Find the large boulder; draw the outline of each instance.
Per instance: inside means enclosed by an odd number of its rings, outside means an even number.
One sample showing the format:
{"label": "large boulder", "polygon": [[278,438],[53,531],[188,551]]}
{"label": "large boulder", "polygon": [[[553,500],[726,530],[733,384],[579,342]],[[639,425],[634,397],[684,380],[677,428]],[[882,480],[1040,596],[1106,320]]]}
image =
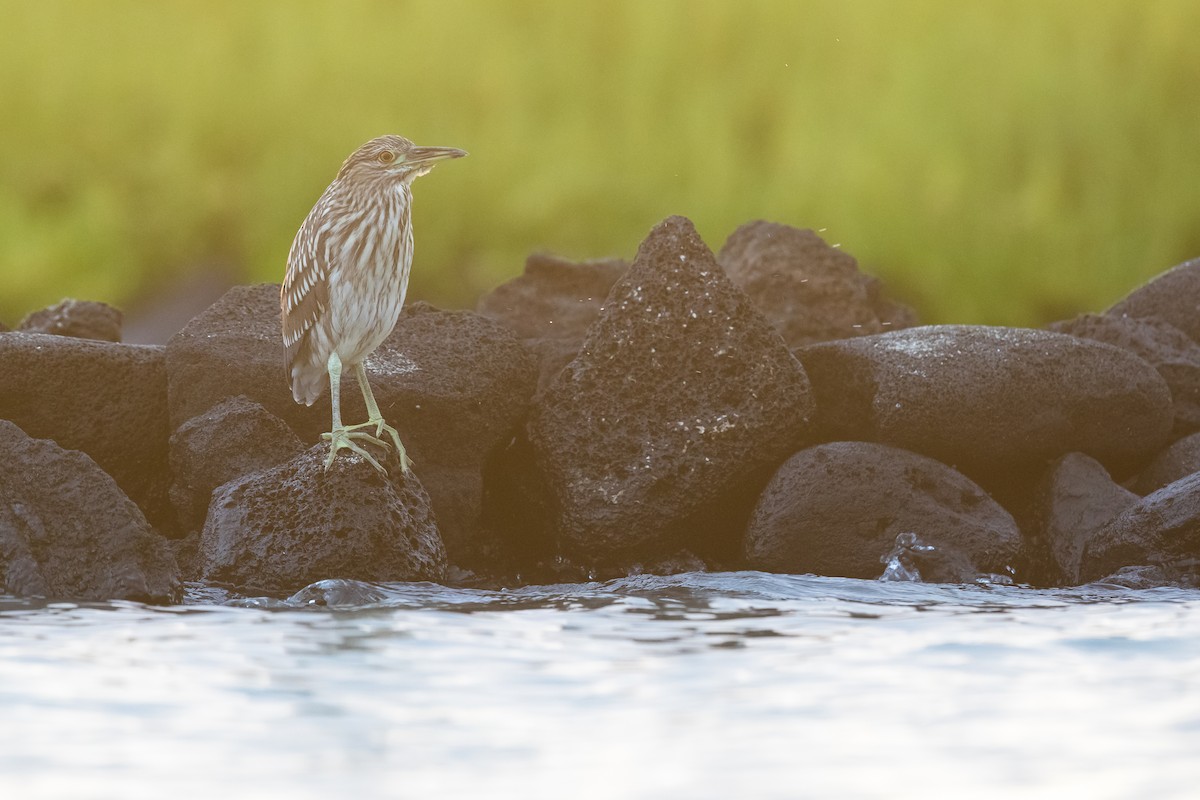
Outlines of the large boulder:
{"label": "large boulder", "polygon": [[1165,380],[1172,393],[1174,412],[1173,438],[1177,438],[1200,429],[1200,345],[1173,325],[1158,318],[1145,318],[1108,314],[1089,314],[1049,325],[1048,329],[1110,344],[1128,350],[1151,364]]}
{"label": "large boulder", "polygon": [[1026,469],[1074,450],[1088,454],[1115,470],[1129,470],[1164,444],[1172,428],[1172,398],[1165,381],[1150,364],[1125,350],[1110,345],[1042,330],[956,325],[918,327],[897,332],[812,345],[797,352],[812,381],[817,398],[820,428],[824,438],[876,441],[910,449],[959,468],[973,477]]}
{"label": "large boulder", "polygon": [[779,335],[728,278],[687,219],[673,216],[652,229],[627,273],[616,283],[577,355],[538,397],[527,424],[527,438],[515,443],[503,472],[529,478],[517,487],[510,530],[587,564],[609,565],[670,555],[682,548],[705,553],[735,553],[743,519],[770,472],[805,441],[813,408],[806,375]]}
{"label": "large boulder", "polygon": [[285,464],[236,479],[215,490],[199,544],[202,579],[266,592],[291,592],[323,579],[340,578],[367,581],[439,581],[445,576],[446,555],[427,494],[413,474],[403,475],[394,453],[375,452],[384,462],[390,477],[384,477],[359,456],[342,451],[327,471],[323,469],[328,447],[319,443]]}
{"label": "large boulder", "polygon": [[173,478],[170,493],[182,531],[186,533],[199,531],[203,526],[213,490],[229,481],[289,461],[304,451],[305,447],[288,425],[253,400],[240,396],[222,402],[181,425],[171,438],[170,460]]}
{"label": "large boulder", "polygon": [[729,238],[717,257],[735,284],[739,286],[774,325],[792,348],[820,341],[853,337],[906,328],[917,324],[916,314],[911,308],[885,297],[878,279],[860,272],[856,260],[849,254],[828,244],[813,231],[760,220],[742,225]]}
{"label": "large boulder", "polygon": [[1157,318],[1171,324],[1195,341],[1200,342],[1200,279],[1200,257],[1183,263],[1161,274],[1132,292],[1109,309],[1106,314],[1116,316],[1127,316],[1141,318]]}
{"label": "large boulder", "polygon": [[106,473],[85,453],[64,449],[51,440],[33,438],[9,421],[0,422],[0,522],[0,593],[78,601],[124,599],[148,602],[174,602],[182,597],[177,568],[166,541],[154,533],[141,512]]}
{"label": "large boulder", "polygon": [[544,388],[577,353],[587,330],[599,315],[603,303],[614,283],[629,268],[626,261],[615,259],[575,263],[548,255],[534,254],[527,259],[523,274],[499,286],[481,298],[477,306],[478,313],[508,325],[537,357],[539,366],[538,388]]}
{"label": "large boulder", "polygon": [[60,303],[29,314],[18,326],[17,330],[113,342],[120,342],[123,317],[121,310],[101,302],[65,299]]}
{"label": "large boulder", "polygon": [[970,582],[982,574],[1010,575],[1019,553],[1021,535],[1011,515],[966,477],[944,464],[902,449],[865,442],[833,442],[798,451],[777,470],[760,497],[747,526],[744,548],[748,567],[771,572],[802,573],[870,579],[881,577],[885,562],[903,536],[920,544],[907,546],[922,579],[932,582]]}
{"label": "large boulder", "polygon": [[159,346],[129,345],[37,333],[11,332],[0,335],[0,419],[12,420],[32,437],[52,439],[64,448],[86,452],[142,510],[149,522],[163,532],[170,532],[175,524],[169,500],[167,385],[163,348]]}
{"label": "large boulder", "polygon": [[[442,311],[420,302],[407,307],[394,332],[365,363],[374,393],[386,421],[395,426],[433,503],[450,556],[456,563],[473,564],[488,545],[479,528],[483,465],[490,452],[507,442],[525,413],[536,382],[536,368],[532,357],[506,326],[473,313]],[[279,317],[277,284],[234,288],[170,340],[167,347],[172,423],[179,425],[231,396],[244,395],[287,423],[305,443],[314,443],[329,429],[331,413],[328,391],[311,408],[293,402],[284,363]],[[342,417],[347,424],[366,420],[367,415],[362,398],[352,379],[343,374]]]}
{"label": "large boulder", "polygon": [[1080,572],[1081,579],[1086,582],[1101,579],[1126,567],[1148,565],[1172,567],[1180,565],[1194,566],[1200,558],[1200,473],[1195,473],[1158,490],[1131,505],[1111,520],[1092,537],[1084,548]]}
{"label": "large boulder", "polygon": [[1026,579],[1038,585],[1077,585],[1082,583],[1081,566],[1084,551],[1088,544],[1107,523],[1140,500],[1137,495],[1115,483],[1101,464],[1083,453],[1069,453],[1054,461],[1044,476],[1036,494],[1036,519],[1028,538],[1031,561],[1026,571]]}

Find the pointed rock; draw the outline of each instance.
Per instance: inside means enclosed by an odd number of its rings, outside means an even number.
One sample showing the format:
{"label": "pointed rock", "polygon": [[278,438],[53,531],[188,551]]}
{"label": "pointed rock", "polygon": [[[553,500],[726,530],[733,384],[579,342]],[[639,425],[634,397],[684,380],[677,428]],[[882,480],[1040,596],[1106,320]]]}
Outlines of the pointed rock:
{"label": "pointed rock", "polygon": [[[530,413],[527,452],[533,462],[529,496],[521,506],[531,517],[542,511],[543,530],[562,552],[591,564],[667,556],[683,548],[704,552],[735,553],[744,519],[770,471],[805,441],[813,406],[806,375],[775,330],[731,282],[687,219],[673,216],[652,229],[628,272],[616,283],[576,357],[546,388]],[[517,526],[536,525],[528,518]]]}

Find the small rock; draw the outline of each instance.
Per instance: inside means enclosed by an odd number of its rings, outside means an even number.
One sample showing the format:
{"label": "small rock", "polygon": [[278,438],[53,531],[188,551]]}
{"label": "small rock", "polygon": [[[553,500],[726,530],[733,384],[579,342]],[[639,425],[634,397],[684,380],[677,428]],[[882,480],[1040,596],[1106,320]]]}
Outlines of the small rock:
{"label": "small rock", "polygon": [[538,357],[539,369],[538,390],[543,389],[577,353],[588,328],[598,317],[603,303],[614,283],[628,268],[627,262],[617,259],[575,263],[547,255],[535,254],[527,259],[523,274],[501,285],[481,298],[477,306],[478,313],[508,325]]}
{"label": "small rock", "polygon": [[163,347],[158,346],[128,345],[36,333],[12,332],[0,335],[0,419],[11,420],[33,437],[52,439],[65,449],[83,451],[115,479],[120,488],[140,507],[150,523],[161,532],[170,533],[176,524],[169,500],[167,386]]}
{"label": "small rock", "polygon": [[1132,469],[1161,446],[1173,426],[1170,389],[1150,364],[1126,351],[1106,344],[1041,330],[959,325],[918,327],[891,333],[812,345],[797,352],[810,376],[817,396],[819,425],[825,438],[876,441],[910,449],[958,468],[973,477],[1040,467],[1044,462],[1072,451],[1085,452],[1116,471]]}
{"label": "small rock", "polygon": [[120,343],[123,315],[120,310],[102,302],[65,299],[56,305],[31,313],[19,324],[18,329],[23,331]]}
{"label": "small rock", "polygon": [[1189,475],[1200,471],[1200,433],[1195,433],[1176,441],[1155,456],[1133,482],[1132,489],[1140,495],[1147,495]]}
{"label": "small rock", "polygon": [[741,226],[731,235],[718,256],[733,282],[741,288],[780,332],[791,348],[822,341],[854,337],[910,327],[917,324],[916,314],[911,308],[885,297],[879,280],[859,271],[857,261],[849,254],[828,244],[813,231],[765,221],[755,221]]}
{"label": "small rock", "polygon": [[745,537],[745,554],[748,567],[771,572],[801,573],[869,579],[880,577],[885,568],[882,560],[894,549],[900,535],[909,534],[933,550],[915,553],[922,580],[933,582],[973,582],[979,574],[1009,574],[1020,549],[1020,534],[1014,519],[973,482],[950,467],[920,455],[889,446],[863,442],[834,442],[805,449],[790,457],[772,477],[752,513]]}
{"label": "small rock", "polygon": [[1197,306],[1200,301],[1200,257],[1183,263],[1161,274],[1132,292],[1104,313],[1113,316],[1127,316],[1141,318],[1157,318],[1171,324],[1195,341],[1200,342],[1200,316],[1197,312]]}
{"label": "small rock", "polygon": [[242,396],[225,401],[184,423],[171,438],[170,462],[173,478],[170,493],[183,533],[202,529],[213,489],[237,478],[289,461],[305,449],[298,437],[284,422],[257,403]]}
{"label": "small rock", "polygon": [[[506,443],[525,414],[535,386],[536,368],[531,355],[506,326],[470,312],[438,310],[422,302],[408,305],[395,330],[366,363],[375,398],[386,420],[395,426],[434,505],[448,550],[456,563],[471,565],[492,545],[480,527],[483,465],[490,452]],[[234,288],[168,342],[167,353],[172,419],[176,426],[230,397],[243,394],[286,422],[305,443],[316,443],[332,422],[328,391],[311,408],[294,402],[285,368],[280,328],[277,284]],[[367,420],[365,405],[352,377],[343,373],[341,419],[349,424]]]}
{"label": "small rock", "polygon": [[590,565],[615,565],[667,556],[685,547],[707,557],[714,549],[734,552],[743,520],[768,473],[805,440],[813,407],[805,374],[778,334],[728,278],[687,219],[672,216],[652,230],[627,273],[615,285],[577,355],[536,400],[527,427],[527,443],[515,442],[503,473],[529,477],[510,500],[512,529],[535,549],[540,542]]}
{"label": "small rock", "polygon": [[1039,585],[1077,585],[1081,583],[1080,566],[1083,552],[1088,542],[1113,518],[1139,501],[1139,497],[1114,482],[1101,464],[1083,453],[1069,453],[1052,463],[1039,489],[1035,506],[1037,515],[1036,532],[1029,537],[1030,550],[1038,556],[1026,571],[1026,580]]}
{"label": "small rock", "polygon": [[1080,578],[1087,583],[1115,573],[1123,567],[1149,565],[1171,565],[1177,562],[1194,563],[1200,556],[1200,473],[1195,473],[1148,495],[1112,519],[1086,545],[1081,562]]}
{"label": "small rock", "polygon": [[64,449],[50,440],[32,438],[11,422],[0,420],[0,529],[0,593],[75,601],[132,600],[163,603],[179,601],[182,592],[177,568],[166,541],[154,533],[138,508],[87,454]]}
{"label": "small rock", "polygon": [[403,477],[394,452],[384,462],[392,478],[383,477],[361,457],[342,452],[327,471],[323,470],[328,446],[318,444],[285,464],[239,478],[215,490],[199,545],[204,579],[265,592],[293,592],[318,581],[336,578],[376,582],[442,580],[446,569],[446,556],[427,494],[413,474]]}
{"label": "small rock", "polygon": [[1174,326],[1160,319],[1090,314],[1047,326],[1050,330],[1103,342],[1128,350],[1151,364],[1165,380],[1171,390],[1174,408],[1173,439],[1200,430],[1200,345]]}

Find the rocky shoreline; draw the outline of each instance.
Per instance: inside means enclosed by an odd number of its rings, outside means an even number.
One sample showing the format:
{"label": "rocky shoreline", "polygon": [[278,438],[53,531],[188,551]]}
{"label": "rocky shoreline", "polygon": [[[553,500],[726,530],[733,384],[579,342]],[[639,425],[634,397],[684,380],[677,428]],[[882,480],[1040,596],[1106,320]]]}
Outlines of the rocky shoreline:
{"label": "rocky shoreline", "polygon": [[[34,314],[0,340],[0,591],[70,600],[179,601],[185,580],[268,594],[288,594],[323,578],[499,584],[587,580],[635,573],[730,569],[949,582],[1000,581],[1059,587],[1107,579],[1134,585],[1197,582],[1200,548],[1200,259],[1183,263],[1133,292],[1110,310],[1034,330],[966,325],[921,326],[846,254],[809,232],[762,221],[744,225],[715,256],[686,219],[673,216],[652,229],[633,261],[571,262],[533,255],[524,273],[482,298],[475,313],[412,304],[367,366],[383,413],[400,431],[415,467],[407,476],[381,451],[388,478],[346,453],[324,474],[321,434],[329,424],[328,394],[311,408],[294,404],[284,376],[276,285],[235,287],[161,347],[119,343],[120,314],[102,304],[70,302]],[[345,393],[343,418],[366,418],[355,392]]]}

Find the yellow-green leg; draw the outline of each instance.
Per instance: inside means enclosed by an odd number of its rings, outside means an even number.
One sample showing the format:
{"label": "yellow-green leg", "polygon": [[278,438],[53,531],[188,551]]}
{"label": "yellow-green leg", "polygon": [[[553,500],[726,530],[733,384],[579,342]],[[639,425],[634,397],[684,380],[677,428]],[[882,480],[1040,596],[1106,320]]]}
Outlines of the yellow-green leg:
{"label": "yellow-green leg", "polygon": [[332,428],[330,433],[323,434],[322,438],[330,441],[330,450],[324,465],[326,472],[332,464],[338,451],[344,448],[360,455],[378,471],[386,476],[386,471],[373,456],[354,440],[360,440],[386,447],[384,442],[368,433],[355,431],[359,426],[344,426],[341,421],[340,406],[341,361],[337,353],[332,353],[328,360],[327,369],[330,379],[332,415]]}
{"label": "yellow-green leg", "polygon": [[403,472],[409,472],[411,467],[411,461],[408,457],[399,437],[396,429],[385,422],[379,409],[369,383],[364,365],[360,362],[354,365],[354,369],[367,409],[369,418],[367,422],[359,425],[351,426],[350,430],[365,427],[374,426],[376,430],[373,438],[382,436],[383,432],[387,432],[395,446],[402,468]]}

